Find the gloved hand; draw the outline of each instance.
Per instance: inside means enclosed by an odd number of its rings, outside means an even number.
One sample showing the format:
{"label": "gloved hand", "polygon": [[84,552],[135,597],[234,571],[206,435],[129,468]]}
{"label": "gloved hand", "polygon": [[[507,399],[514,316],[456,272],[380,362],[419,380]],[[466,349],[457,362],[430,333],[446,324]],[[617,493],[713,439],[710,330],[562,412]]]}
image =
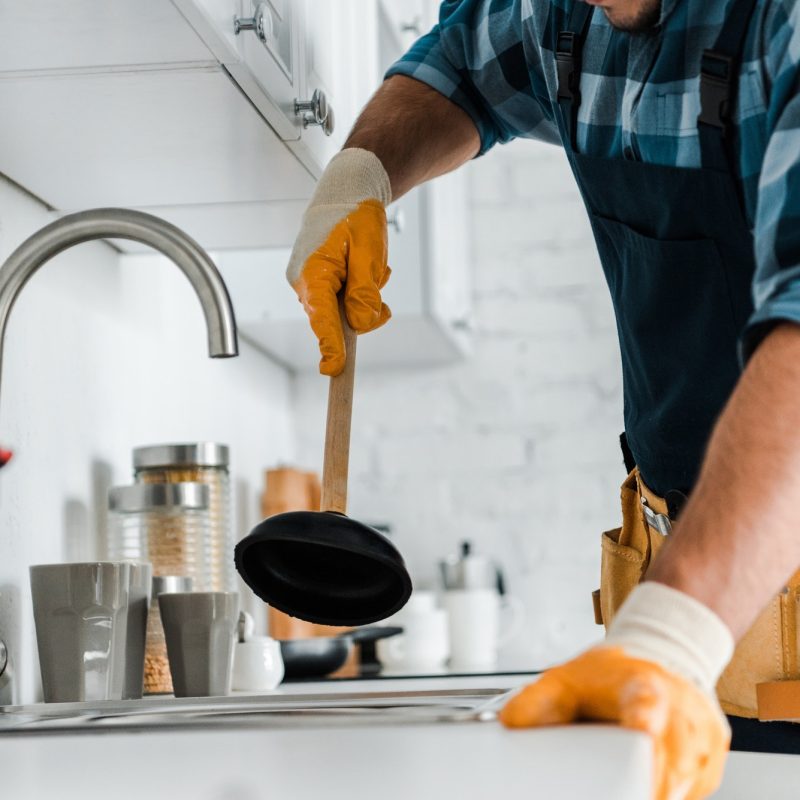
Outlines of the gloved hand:
{"label": "gloved hand", "polygon": [[687,595],[660,584],[648,582],[637,587],[615,617],[605,644],[587,651],[574,660],[546,672],[542,678],[512,698],[499,716],[506,727],[517,728],[564,724],[580,720],[612,722],[631,729],[647,732],[653,739],[654,800],[702,800],[719,786],[730,741],[730,729],[714,695],[716,681],[733,652],[733,639],[728,629],[713,612]]}
{"label": "gloved hand", "polygon": [[302,226],[294,246],[287,271],[287,278],[302,302],[318,340],[321,354],[320,373],[333,376],[341,373],[345,362],[344,344],[337,299],[338,291],[345,285],[344,307],[349,324],[358,334],[374,330],[389,320],[391,313],[379,294],[391,274],[387,262],[387,230],[385,208],[391,200],[391,188],[389,178],[379,159],[371,152],[356,148],[342,150],[332,159],[322,176],[303,218]]}

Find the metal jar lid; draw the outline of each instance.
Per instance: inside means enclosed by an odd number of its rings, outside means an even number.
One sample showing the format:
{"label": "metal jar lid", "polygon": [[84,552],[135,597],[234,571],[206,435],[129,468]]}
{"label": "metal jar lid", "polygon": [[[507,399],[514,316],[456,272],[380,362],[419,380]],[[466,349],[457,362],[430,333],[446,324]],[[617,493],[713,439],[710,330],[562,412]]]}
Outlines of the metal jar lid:
{"label": "metal jar lid", "polygon": [[152,580],[152,597],[155,598],[160,594],[171,593],[182,593],[192,591],[193,583],[193,579],[189,576],[170,575],[166,576],[154,576]]}
{"label": "metal jar lid", "polygon": [[200,442],[198,443],[183,443],[146,446],[135,448],[133,452],[133,462],[135,470],[154,468],[183,467],[187,466],[206,467],[229,467],[229,449],[227,445],[211,442]]}
{"label": "metal jar lid", "polygon": [[176,483],[134,484],[135,485],[112,487],[109,491],[109,510],[121,513],[131,513],[158,510],[206,510],[209,505],[209,489],[206,484],[194,482]]}

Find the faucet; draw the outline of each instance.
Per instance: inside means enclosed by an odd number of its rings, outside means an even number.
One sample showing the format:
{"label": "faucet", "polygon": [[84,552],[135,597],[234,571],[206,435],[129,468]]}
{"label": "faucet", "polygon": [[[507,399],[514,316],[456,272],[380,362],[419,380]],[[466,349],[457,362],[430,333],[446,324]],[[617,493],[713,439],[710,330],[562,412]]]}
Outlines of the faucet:
{"label": "faucet", "polygon": [[233,308],[223,279],[207,253],[183,231],[162,219],[142,212],[126,209],[106,208],[83,211],[65,216],[39,230],[22,243],[8,258],[0,269],[0,380],[2,376],[2,358],[5,333],[10,312],[26,281],[48,260],[70,247],[91,240],[111,238],[127,239],[149,245],[173,261],[187,277],[199,299],[207,325],[209,357],[235,357],[238,353],[237,334]]}
{"label": "faucet", "polygon": [[[65,216],[37,231],[14,250],[0,269],[0,381],[1,385],[4,343],[9,314],[18,296],[30,277],[48,260],[75,245],[96,239],[117,238],[128,239],[149,245],[173,261],[187,277],[199,299],[207,326],[209,356],[213,358],[233,357],[238,355],[237,331],[233,309],[224,281],[208,254],[182,230],[156,216],[128,209],[105,208],[83,211]],[[0,468],[12,457],[10,451],[0,449]]]}

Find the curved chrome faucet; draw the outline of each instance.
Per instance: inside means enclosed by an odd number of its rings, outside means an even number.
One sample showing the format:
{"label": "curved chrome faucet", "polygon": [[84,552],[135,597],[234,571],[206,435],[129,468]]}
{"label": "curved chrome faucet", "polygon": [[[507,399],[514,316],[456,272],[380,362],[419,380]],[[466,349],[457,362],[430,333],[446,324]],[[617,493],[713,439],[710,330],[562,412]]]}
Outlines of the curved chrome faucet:
{"label": "curved chrome faucet", "polygon": [[162,219],[142,212],[124,209],[107,208],[84,211],[68,215],[44,227],[24,241],[8,258],[0,269],[0,383],[2,376],[4,338],[10,312],[26,281],[48,260],[72,246],[91,240],[113,238],[133,240],[150,246],[172,260],[188,278],[200,301],[208,330],[209,357],[232,357],[238,354],[237,334],[233,308],[223,279],[207,253],[183,231]]}

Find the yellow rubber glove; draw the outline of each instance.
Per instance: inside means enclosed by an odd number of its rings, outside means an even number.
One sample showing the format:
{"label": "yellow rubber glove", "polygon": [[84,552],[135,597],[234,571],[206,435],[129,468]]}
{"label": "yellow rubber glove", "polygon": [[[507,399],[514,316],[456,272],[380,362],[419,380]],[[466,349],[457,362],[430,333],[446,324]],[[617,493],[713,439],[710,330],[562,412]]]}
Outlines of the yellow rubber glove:
{"label": "yellow rubber glove", "polygon": [[648,733],[653,740],[654,800],[702,800],[719,787],[730,742],[730,729],[712,690],[733,649],[733,640],[727,628],[709,609],[685,595],[660,584],[646,583],[636,589],[616,617],[609,631],[608,644],[591,649],[573,660],[546,672],[541,679],[513,697],[500,714],[501,721],[511,729],[566,724],[576,721],[601,721]]}
{"label": "yellow rubber glove", "polygon": [[371,331],[386,323],[392,314],[379,294],[391,275],[387,260],[387,229],[385,207],[392,199],[389,179],[379,159],[372,152],[350,147],[334,156],[323,174],[303,218],[301,230],[296,240],[287,270],[287,278],[303,305],[318,341],[321,355],[320,373],[337,376],[344,368],[345,352],[337,298],[340,289],[345,286],[345,312],[350,325],[358,334]]}

